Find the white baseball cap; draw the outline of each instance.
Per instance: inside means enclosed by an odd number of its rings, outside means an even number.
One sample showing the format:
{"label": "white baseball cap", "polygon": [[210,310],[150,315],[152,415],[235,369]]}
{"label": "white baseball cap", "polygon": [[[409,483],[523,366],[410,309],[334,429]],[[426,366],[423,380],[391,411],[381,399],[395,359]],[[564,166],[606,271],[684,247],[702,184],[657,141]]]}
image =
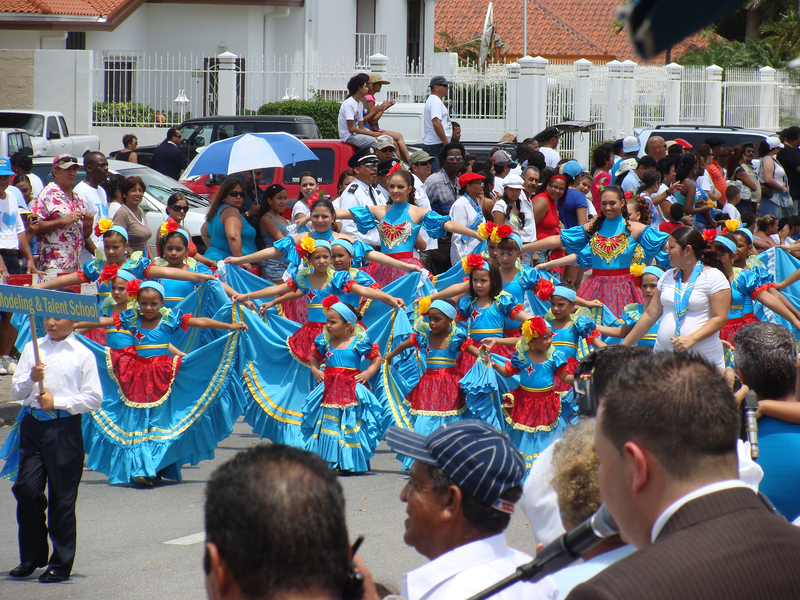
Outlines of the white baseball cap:
{"label": "white baseball cap", "polygon": [[503,187],[506,188],[523,189],[524,185],[523,179],[519,176],[515,174],[508,174],[503,180]]}
{"label": "white baseball cap", "polygon": [[637,137],[633,136],[626,136],[623,140],[622,148],[624,153],[632,152],[636,151],[637,153],[640,149],[640,143]]}
{"label": "white baseball cap", "polygon": [[771,136],[765,139],[766,143],[771,150],[778,148],[784,148],[784,144],[780,141],[779,137]]}

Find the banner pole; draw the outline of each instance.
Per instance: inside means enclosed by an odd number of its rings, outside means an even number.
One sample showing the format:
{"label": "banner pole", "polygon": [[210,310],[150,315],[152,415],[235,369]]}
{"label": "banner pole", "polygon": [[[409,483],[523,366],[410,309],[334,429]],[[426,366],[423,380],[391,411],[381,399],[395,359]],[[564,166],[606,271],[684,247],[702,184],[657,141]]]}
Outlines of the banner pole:
{"label": "banner pole", "polygon": [[[31,337],[33,346],[35,361],[35,365],[40,365],[40,359],[37,333],[35,323],[35,318],[33,314],[29,314],[29,318],[31,331]],[[40,394],[44,394],[45,392],[43,381],[38,382]]]}

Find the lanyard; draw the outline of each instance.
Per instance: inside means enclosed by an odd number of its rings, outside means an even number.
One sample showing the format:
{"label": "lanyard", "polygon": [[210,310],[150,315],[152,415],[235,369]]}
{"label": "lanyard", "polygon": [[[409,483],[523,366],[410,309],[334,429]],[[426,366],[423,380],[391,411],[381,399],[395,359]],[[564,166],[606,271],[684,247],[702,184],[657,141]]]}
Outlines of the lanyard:
{"label": "lanyard", "polygon": [[689,281],[686,286],[685,290],[681,291],[682,278],[679,270],[678,276],[675,282],[674,293],[674,301],[676,313],[676,321],[675,336],[680,338],[680,330],[682,323],[685,318],[688,308],[688,303],[696,281],[702,271],[704,266],[702,262],[698,261],[694,268]]}

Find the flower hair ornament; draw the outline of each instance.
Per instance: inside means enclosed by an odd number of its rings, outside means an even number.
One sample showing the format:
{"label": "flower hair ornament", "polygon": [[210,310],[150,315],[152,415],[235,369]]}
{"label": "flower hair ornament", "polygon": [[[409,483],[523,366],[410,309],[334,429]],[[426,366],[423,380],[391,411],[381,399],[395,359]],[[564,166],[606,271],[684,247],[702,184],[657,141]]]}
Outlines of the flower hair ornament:
{"label": "flower hair ornament", "polygon": [[115,264],[108,264],[103,267],[99,275],[98,283],[102,283],[104,282],[111,281],[116,278],[119,271],[119,266]]}
{"label": "flower hair ornament", "polygon": [[540,337],[545,334],[549,327],[546,321],[541,316],[536,316],[531,319],[522,323],[521,330],[522,335],[527,342]]}
{"label": "flower hair ornament", "polygon": [[317,192],[309,198],[308,199],[309,208],[313,208],[314,203],[318,200],[320,199],[319,192]]}
{"label": "flower hair ornament", "polygon": [[537,296],[540,300],[545,301],[549,300],[555,288],[554,284],[550,280],[542,278],[538,281],[535,286],[533,291]]}
{"label": "flower hair ornament", "polygon": [[630,267],[630,278],[637,286],[641,285],[641,278],[645,270],[645,265],[641,264],[632,263]]}
{"label": "flower hair ornament", "polygon": [[313,253],[316,249],[316,243],[315,239],[310,236],[305,237],[296,244],[296,250],[301,259],[305,259],[308,255]]}
{"label": "flower hair ornament", "polygon": [[418,311],[420,315],[426,315],[430,308],[432,300],[430,296],[426,296],[418,300]]}
{"label": "flower hair ornament", "polygon": [[113,221],[109,219],[100,219],[97,223],[94,228],[94,232],[97,237],[101,236],[113,226]]}
{"label": "flower hair ornament", "polygon": [[633,194],[630,190],[624,193],[624,197],[626,200],[632,198],[633,196]]}
{"label": "flower hair ornament", "polygon": [[717,229],[707,229],[703,231],[703,237],[707,243],[711,243],[715,241],[717,236]]}
{"label": "flower hair ornament", "polygon": [[133,279],[127,283],[126,288],[126,292],[128,296],[129,301],[136,300],[140,291],[140,288],[142,281],[138,279]]}
{"label": "flower hair ornament", "polygon": [[740,229],[741,225],[740,221],[735,219],[730,219],[725,221],[724,226],[725,224],[725,229],[722,233],[732,233]]}
{"label": "flower hair ornament", "polygon": [[171,216],[167,221],[162,223],[159,229],[160,233],[162,237],[177,230],[179,227],[178,221],[177,223]]}
{"label": "flower hair ornament", "polygon": [[398,162],[393,166],[391,167],[387,174],[387,179],[393,175],[396,171],[400,170],[402,163],[403,162]]}
{"label": "flower hair ornament", "polygon": [[507,238],[514,232],[512,227],[506,224],[498,225],[493,222],[479,224],[477,231],[482,240],[489,240],[495,243],[499,243],[503,239]]}
{"label": "flower hair ornament", "polygon": [[322,302],[322,307],[324,314],[328,315],[327,314],[330,307],[339,302],[338,296],[334,295],[330,295],[325,298]]}
{"label": "flower hair ornament", "polygon": [[481,255],[475,254],[470,254],[462,259],[462,267],[465,273],[470,274],[474,269],[483,270],[487,269],[486,261]]}

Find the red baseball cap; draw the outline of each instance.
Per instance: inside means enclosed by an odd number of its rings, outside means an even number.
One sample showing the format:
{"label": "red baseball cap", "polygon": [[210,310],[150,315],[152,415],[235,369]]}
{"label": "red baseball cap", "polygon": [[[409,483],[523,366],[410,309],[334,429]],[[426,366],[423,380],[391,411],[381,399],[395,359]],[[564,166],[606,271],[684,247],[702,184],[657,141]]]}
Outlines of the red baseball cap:
{"label": "red baseball cap", "polygon": [[681,138],[675,138],[675,142],[680,145],[685,149],[688,150],[688,149],[692,149],[693,147],[689,142]]}
{"label": "red baseball cap", "polygon": [[480,181],[485,180],[485,176],[481,175],[477,173],[468,172],[459,177],[459,187],[465,187],[467,183],[480,180]]}

